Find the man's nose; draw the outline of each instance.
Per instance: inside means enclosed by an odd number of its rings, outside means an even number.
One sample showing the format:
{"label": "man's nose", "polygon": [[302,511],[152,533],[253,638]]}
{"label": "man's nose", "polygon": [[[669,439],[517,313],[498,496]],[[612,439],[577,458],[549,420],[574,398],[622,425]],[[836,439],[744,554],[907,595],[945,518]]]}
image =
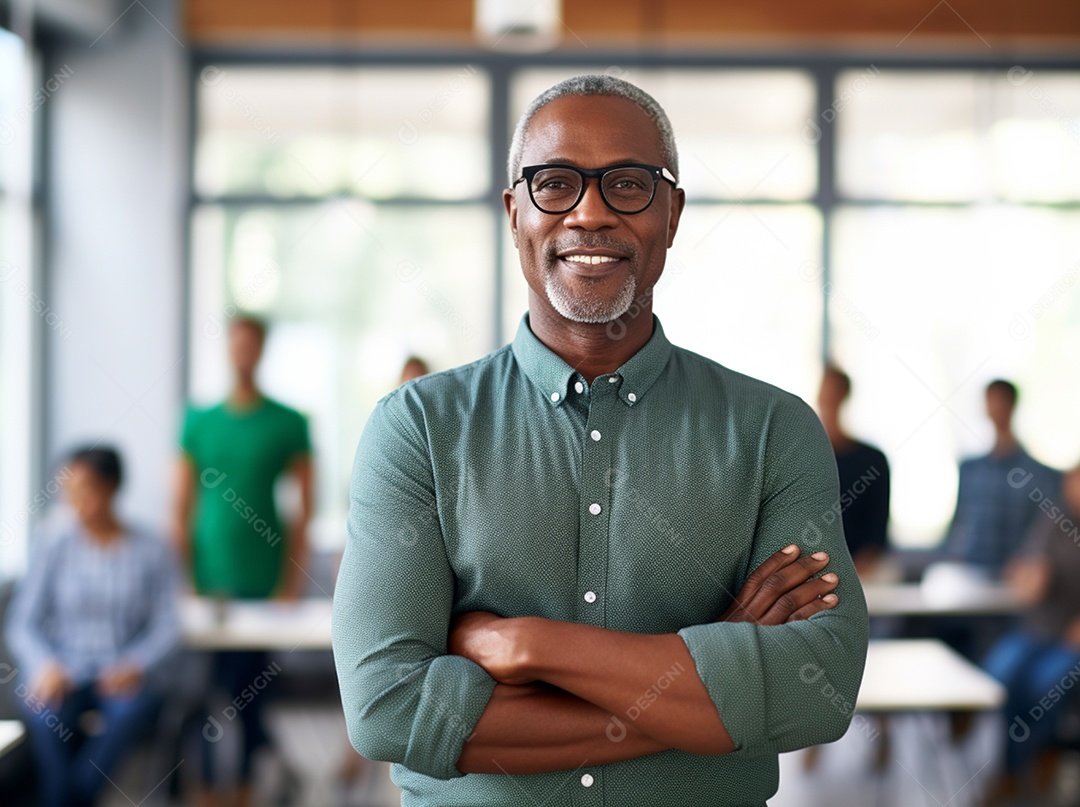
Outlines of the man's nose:
{"label": "man's nose", "polygon": [[585,187],[584,194],[578,205],[565,216],[564,223],[566,227],[578,227],[588,230],[617,226],[619,222],[618,215],[608,207],[602,196],[600,186],[600,180],[596,178],[585,179]]}

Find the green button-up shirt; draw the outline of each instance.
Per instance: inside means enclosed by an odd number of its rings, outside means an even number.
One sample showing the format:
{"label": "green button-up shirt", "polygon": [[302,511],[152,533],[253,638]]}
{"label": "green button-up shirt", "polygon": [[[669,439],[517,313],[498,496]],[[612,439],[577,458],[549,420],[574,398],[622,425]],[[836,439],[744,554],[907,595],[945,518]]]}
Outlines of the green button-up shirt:
{"label": "green button-up shirt", "polygon": [[[839,738],[848,727],[862,674],[868,636],[865,601],[843,539],[835,461],[827,437],[812,410],[796,397],[669,343],[657,320],[650,341],[614,373],[586,380],[532,335],[525,316],[513,343],[474,363],[408,383],[380,401],[367,423],[355,457],[346,548],[335,593],[333,641],[346,719],[353,743],[364,756],[392,761],[405,805],[604,805],[763,805],[778,787],[778,753]],[[460,774],[455,765],[496,684],[479,665],[446,652],[451,615],[480,609],[508,617],[531,615],[641,633],[679,632],[737,749],[734,753],[710,757],[673,750],[610,765],[536,775]],[[773,553],[794,541],[806,551],[827,550],[840,581],[838,606],[804,621],[779,626],[715,623],[750,572]],[[644,697],[618,718],[625,724],[653,703]]]}

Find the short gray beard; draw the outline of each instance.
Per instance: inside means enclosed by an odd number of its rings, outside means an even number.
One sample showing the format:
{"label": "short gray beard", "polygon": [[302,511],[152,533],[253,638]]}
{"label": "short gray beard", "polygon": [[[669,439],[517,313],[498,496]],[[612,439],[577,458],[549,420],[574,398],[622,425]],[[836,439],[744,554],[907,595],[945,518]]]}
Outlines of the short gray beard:
{"label": "short gray beard", "polygon": [[554,271],[549,271],[545,278],[545,290],[548,300],[559,314],[565,318],[578,323],[601,324],[611,322],[619,318],[629,310],[635,299],[637,282],[633,272],[628,272],[618,292],[614,298],[607,300],[592,296],[574,296],[559,281]]}

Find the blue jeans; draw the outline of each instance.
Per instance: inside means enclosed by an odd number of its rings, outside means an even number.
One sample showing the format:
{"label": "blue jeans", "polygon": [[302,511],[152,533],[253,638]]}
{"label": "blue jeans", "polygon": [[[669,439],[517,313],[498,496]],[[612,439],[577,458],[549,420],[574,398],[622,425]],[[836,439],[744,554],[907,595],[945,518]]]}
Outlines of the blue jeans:
{"label": "blue jeans", "polygon": [[983,665],[987,672],[1003,684],[1008,692],[1004,712],[1008,733],[1005,758],[1006,770],[1010,773],[1018,773],[1030,763],[1036,752],[1052,741],[1059,714],[1055,709],[1071,692],[1074,676],[1068,675],[1080,662],[1080,652],[1060,643],[1041,640],[1022,630],[1016,630],[1003,637],[992,649]]}
{"label": "blue jeans", "polygon": [[[39,789],[43,807],[90,807],[103,787],[114,773],[124,755],[150,727],[161,703],[161,694],[145,686],[128,696],[106,696],[97,692],[93,684],[86,684],[70,692],[55,710],[29,695],[19,698],[28,736],[39,770]],[[80,716],[91,709],[101,713],[103,726],[99,734],[84,736],[79,727]]]}

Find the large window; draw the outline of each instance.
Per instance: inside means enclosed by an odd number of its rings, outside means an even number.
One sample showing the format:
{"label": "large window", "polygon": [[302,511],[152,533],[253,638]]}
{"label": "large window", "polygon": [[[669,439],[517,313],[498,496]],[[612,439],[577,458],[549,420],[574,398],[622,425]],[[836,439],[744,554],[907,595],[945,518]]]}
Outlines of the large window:
{"label": "large window", "polygon": [[856,390],[847,417],[853,432],[884,447],[894,467],[893,538],[900,547],[930,546],[942,536],[954,506],[957,459],[987,449],[991,435],[979,409],[983,384],[998,374],[1018,380],[1023,398],[1017,430],[1034,456],[1060,468],[1080,460],[1080,422],[1069,405],[1080,397],[1080,372],[1071,370],[1080,347],[1080,74],[1020,67],[939,70],[883,68],[865,64],[747,65],[674,58],[626,68],[618,58],[558,62],[476,54],[473,59],[381,64],[197,64],[190,323],[190,394],[203,401],[223,395],[228,380],[220,326],[233,307],[265,314],[276,323],[264,369],[268,391],[313,415],[320,479],[318,543],[334,547],[342,542],[348,473],[355,441],[375,401],[395,386],[402,361],[417,352],[438,370],[477,358],[510,338],[528,302],[500,200],[509,133],[533,96],[564,77],[586,71],[619,74],[656,95],[673,119],[688,205],[655,302],[673,341],[813,400],[824,355],[832,356],[852,374]]}
{"label": "large window", "polygon": [[403,362],[412,353],[443,370],[485,354],[493,343],[496,212],[490,206],[489,83],[486,73],[465,64],[434,68],[250,68],[207,66],[199,72],[192,249],[190,332],[190,393],[202,403],[223,396],[229,382],[223,337],[225,319],[236,309],[262,315],[274,322],[261,376],[268,393],[307,413],[312,421],[319,495],[313,540],[323,546],[340,546],[353,450],[373,404],[397,384]]}
{"label": "large window", "polygon": [[21,38],[0,28],[0,579],[18,573],[25,562],[28,530],[40,514],[42,493],[31,494],[31,481],[33,477],[31,396],[33,373],[33,341],[35,315],[46,316],[41,297],[37,293],[31,247],[33,227],[31,169],[35,131],[35,109],[40,105],[39,94],[31,94],[31,57]]}
{"label": "large window", "polygon": [[[1080,121],[1080,76],[1015,68],[1005,71],[879,72],[838,116],[838,183],[844,202],[834,214],[833,272],[829,298],[833,353],[855,378],[856,388],[849,415],[855,429],[883,446],[893,467],[893,535],[904,545],[930,545],[942,535],[955,505],[956,458],[986,451],[992,438],[982,405],[984,384],[995,376],[1013,379],[1022,389],[1017,428],[1022,443],[1041,461],[1060,467],[1080,462],[1080,368]],[[841,73],[837,87],[851,87],[859,75]]]}

